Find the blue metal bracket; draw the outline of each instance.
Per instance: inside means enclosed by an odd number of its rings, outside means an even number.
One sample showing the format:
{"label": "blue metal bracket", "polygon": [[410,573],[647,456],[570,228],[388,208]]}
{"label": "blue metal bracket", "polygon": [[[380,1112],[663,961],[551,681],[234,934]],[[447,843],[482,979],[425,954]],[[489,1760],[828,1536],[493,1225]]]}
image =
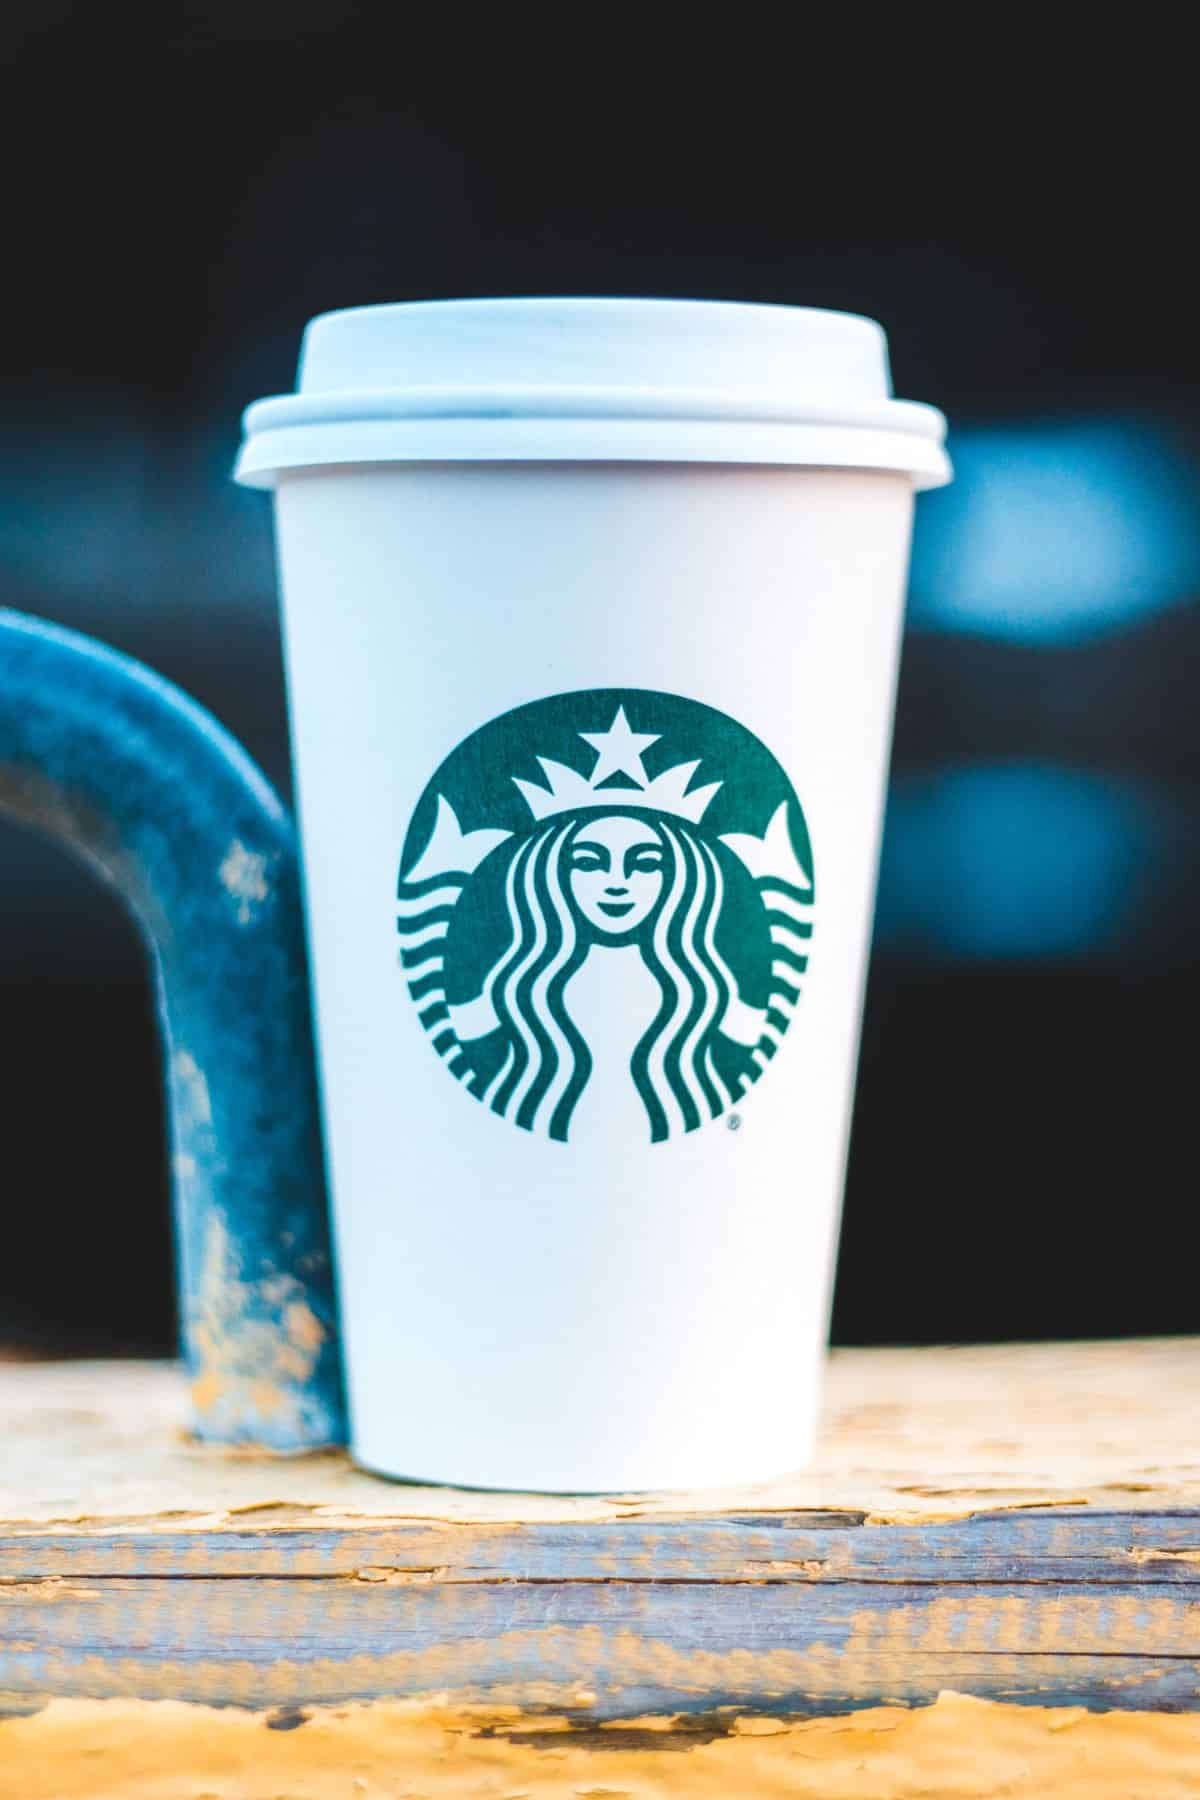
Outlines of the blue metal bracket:
{"label": "blue metal bracket", "polygon": [[197,1437],[291,1449],[345,1441],[345,1416],[328,1229],[296,847],[291,819],[270,784],[231,736],[202,708],[147,668],[84,637],[0,608],[0,810],[59,838],[102,873],[129,905],[147,941],[155,970],[167,1079],[182,1325]]}

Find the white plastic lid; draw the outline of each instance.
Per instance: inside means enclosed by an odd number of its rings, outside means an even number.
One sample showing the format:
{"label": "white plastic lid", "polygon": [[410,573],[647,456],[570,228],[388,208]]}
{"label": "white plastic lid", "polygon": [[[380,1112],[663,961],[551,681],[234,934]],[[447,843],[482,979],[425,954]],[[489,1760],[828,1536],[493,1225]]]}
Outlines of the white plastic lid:
{"label": "white plastic lid", "polygon": [[790,306],[654,299],[529,298],[424,302],[354,308],[319,316],[305,330],[297,393],[262,400],[247,408],[236,479],[251,486],[270,487],[286,472],[321,466],[417,460],[635,460],[832,466],[907,472],[919,489],[948,482],[944,416],[933,407],[892,398],[885,332],[859,315]]}

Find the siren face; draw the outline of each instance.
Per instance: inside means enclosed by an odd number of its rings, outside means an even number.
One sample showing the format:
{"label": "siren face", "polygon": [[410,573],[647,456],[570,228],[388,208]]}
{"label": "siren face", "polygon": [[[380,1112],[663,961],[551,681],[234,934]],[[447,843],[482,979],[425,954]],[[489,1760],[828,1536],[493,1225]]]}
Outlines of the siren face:
{"label": "siren face", "polygon": [[570,895],[586,923],[602,936],[611,939],[629,937],[643,925],[662,899],[664,847],[655,829],[647,822],[616,814],[586,820],[580,827],[568,853]]}

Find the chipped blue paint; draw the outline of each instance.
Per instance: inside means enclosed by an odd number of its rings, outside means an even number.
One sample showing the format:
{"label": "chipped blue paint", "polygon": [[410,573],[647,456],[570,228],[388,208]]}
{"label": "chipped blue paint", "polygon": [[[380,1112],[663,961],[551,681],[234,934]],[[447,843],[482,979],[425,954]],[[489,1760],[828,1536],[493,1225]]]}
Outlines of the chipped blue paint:
{"label": "chipped blue paint", "polygon": [[155,968],[167,1080],[184,1350],[192,1378],[196,1435],[213,1441],[251,1441],[286,1449],[345,1440],[345,1426],[295,842],[289,814],[257,767],[209,714],[149,669],[82,636],[0,609],[0,810],[59,838],[96,868],[122,895],[142,928]]}

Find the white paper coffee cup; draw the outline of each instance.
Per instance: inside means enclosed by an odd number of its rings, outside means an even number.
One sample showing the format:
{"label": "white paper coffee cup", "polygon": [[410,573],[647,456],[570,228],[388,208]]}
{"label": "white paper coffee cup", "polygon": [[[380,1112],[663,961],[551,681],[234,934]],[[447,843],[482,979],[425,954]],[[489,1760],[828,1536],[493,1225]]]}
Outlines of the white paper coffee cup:
{"label": "white paper coffee cup", "polygon": [[890,398],[884,335],[870,320],[802,309],[664,301],[531,300],[384,306],[328,315],[308,328],[298,393],[250,407],[238,478],[275,489],[291,708],[354,1455],[382,1473],[472,1485],[574,1491],[704,1486],[764,1479],[804,1463],[814,1441],[873,902],[914,489],[948,480],[941,414]]}

